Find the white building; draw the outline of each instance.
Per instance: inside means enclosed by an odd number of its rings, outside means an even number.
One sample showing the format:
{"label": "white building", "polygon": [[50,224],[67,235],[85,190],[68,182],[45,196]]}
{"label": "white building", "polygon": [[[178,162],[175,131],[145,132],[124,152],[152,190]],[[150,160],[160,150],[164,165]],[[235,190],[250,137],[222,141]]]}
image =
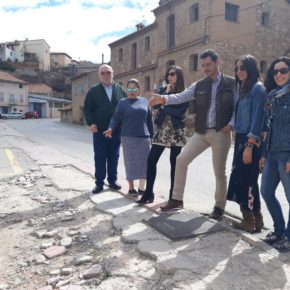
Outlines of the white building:
{"label": "white building", "polygon": [[14,40],[16,41],[10,42],[0,43],[0,47],[2,47],[3,51],[3,55],[7,54],[7,52],[13,52],[13,62],[22,63],[36,63],[38,69],[46,71],[50,69],[50,47],[44,39],[30,40],[27,39],[22,41]]}
{"label": "white building", "polygon": [[16,56],[15,57],[15,52],[4,45],[2,45],[4,44],[0,45],[0,62],[3,61],[8,61],[15,62]]}

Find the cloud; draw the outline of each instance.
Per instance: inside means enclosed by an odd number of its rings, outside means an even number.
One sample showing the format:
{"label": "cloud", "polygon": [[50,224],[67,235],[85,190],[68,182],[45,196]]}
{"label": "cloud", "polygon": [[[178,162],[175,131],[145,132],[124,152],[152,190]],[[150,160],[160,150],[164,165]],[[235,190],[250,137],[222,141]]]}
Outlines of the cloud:
{"label": "cloud", "polygon": [[110,51],[108,44],[134,31],[137,23],[144,22],[146,26],[154,21],[154,16],[151,11],[158,6],[158,0],[121,0],[117,1],[113,0],[11,0],[0,0],[0,28],[1,26],[0,42],[28,39],[45,39],[51,48],[51,52],[64,52],[68,54],[73,58],[77,60],[89,60],[95,62],[101,62],[103,53],[106,61],[110,60]]}

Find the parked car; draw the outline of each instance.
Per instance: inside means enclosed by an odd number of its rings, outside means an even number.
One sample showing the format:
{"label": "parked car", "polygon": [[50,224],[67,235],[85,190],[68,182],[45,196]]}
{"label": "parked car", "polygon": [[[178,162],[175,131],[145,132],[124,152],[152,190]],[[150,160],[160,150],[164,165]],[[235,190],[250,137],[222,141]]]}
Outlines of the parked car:
{"label": "parked car", "polygon": [[30,112],[26,112],[25,115],[26,120],[27,119],[32,118],[36,118],[34,119],[39,118],[39,115],[37,111],[32,111]]}
{"label": "parked car", "polygon": [[24,113],[20,112],[12,112],[8,113],[2,113],[1,116],[2,119],[24,119],[25,117]]}

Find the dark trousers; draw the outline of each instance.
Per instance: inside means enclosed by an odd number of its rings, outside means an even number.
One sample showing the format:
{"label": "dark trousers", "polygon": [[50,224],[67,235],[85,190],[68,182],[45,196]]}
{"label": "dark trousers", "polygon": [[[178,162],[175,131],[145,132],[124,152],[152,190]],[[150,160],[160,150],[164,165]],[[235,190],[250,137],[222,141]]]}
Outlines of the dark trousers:
{"label": "dark trousers", "polygon": [[119,156],[120,146],[121,141],[120,140],[120,131],[118,128],[113,134],[112,138],[106,138],[101,131],[93,134],[94,155],[95,167],[95,182],[97,186],[103,186],[106,175],[108,183],[115,183],[117,180],[117,169]]}
{"label": "dark trousers", "polygon": [[[151,148],[147,162],[147,176],[146,189],[146,193],[150,195],[153,195],[153,189],[156,176],[157,168],[157,164],[161,155],[166,147],[164,146],[153,144]],[[175,169],[176,165],[176,159],[177,157],[180,153],[182,148],[181,146],[173,146],[171,147],[170,148],[170,152],[171,176],[170,194],[169,196],[170,200],[172,197],[172,193],[174,186]]]}

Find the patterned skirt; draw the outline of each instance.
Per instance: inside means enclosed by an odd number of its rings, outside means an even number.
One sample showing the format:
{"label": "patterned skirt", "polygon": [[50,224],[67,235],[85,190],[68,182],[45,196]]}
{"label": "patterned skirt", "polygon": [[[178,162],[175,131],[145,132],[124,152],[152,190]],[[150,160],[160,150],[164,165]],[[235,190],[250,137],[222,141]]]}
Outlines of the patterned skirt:
{"label": "patterned skirt", "polygon": [[175,146],[179,146],[183,147],[186,143],[187,139],[184,128],[177,129],[177,130],[173,128],[171,121],[169,117],[170,116],[166,116],[164,121],[161,127],[159,127],[155,125],[154,129],[155,135],[154,135],[152,143],[155,144],[164,146],[168,147]]}
{"label": "patterned skirt", "polygon": [[129,180],[146,179],[147,161],[151,146],[151,142],[149,136],[148,138],[136,137],[121,137],[121,141],[123,150],[124,162],[126,175],[126,179]]}

